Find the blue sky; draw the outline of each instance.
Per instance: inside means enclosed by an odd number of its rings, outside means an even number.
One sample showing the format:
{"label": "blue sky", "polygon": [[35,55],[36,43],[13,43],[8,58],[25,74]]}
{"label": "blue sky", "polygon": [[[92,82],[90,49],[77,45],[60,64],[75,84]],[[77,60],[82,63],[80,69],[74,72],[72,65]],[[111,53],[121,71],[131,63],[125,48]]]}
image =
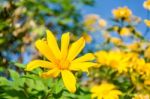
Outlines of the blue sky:
{"label": "blue sky", "polygon": [[[103,18],[107,20],[109,20],[112,16],[112,9],[117,8],[121,6],[125,6],[129,7],[132,11],[132,13],[136,16],[138,16],[142,18],[143,19],[145,19],[147,14],[147,12],[143,7],[143,2],[146,0],[96,0],[94,7],[93,6],[89,7],[91,6],[85,6],[83,10],[82,11],[82,12],[84,15],[93,13],[96,14],[100,15]],[[145,32],[145,26],[142,22],[138,27],[139,30],[143,32],[144,30]]]}
{"label": "blue sky", "polygon": [[143,7],[143,4],[144,0],[96,0],[94,7],[90,7],[88,6],[84,8],[86,9],[82,12],[85,14],[91,13],[95,13],[100,15],[105,18],[110,18],[108,17],[113,14],[111,14],[112,9],[116,8],[120,6],[128,6],[132,11],[134,15],[141,16],[143,18],[147,17],[146,16],[146,11]]}

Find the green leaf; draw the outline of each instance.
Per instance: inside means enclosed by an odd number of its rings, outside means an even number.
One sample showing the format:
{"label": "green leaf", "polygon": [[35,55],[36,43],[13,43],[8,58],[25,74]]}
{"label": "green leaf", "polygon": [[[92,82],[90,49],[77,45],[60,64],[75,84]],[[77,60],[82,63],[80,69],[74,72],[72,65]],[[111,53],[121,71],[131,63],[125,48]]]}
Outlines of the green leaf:
{"label": "green leaf", "polygon": [[35,89],[40,91],[45,90],[46,90],[46,88],[41,80],[39,79],[40,80],[35,80],[35,84],[34,82],[35,86]]}
{"label": "green leaf", "polygon": [[4,71],[4,67],[0,66],[0,72],[3,72]]}
{"label": "green leaf", "polygon": [[62,91],[64,87],[62,79],[58,79],[58,80],[55,84],[55,92],[56,94]]}
{"label": "green leaf", "polygon": [[12,87],[13,88],[17,90],[21,90],[21,86],[22,88],[24,86],[25,78],[21,78],[18,72],[17,72],[13,70],[9,69],[10,76],[12,81],[9,81],[12,83],[10,83]]}
{"label": "green leaf", "polygon": [[9,69],[10,77],[11,75],[12,80],[14,80],[14,81],[19,79],[20,76],[16,71]]}
{"label": "green leaf", "polygon": [[16,67],[23,68],[24,70],[25,66],[26,65],[16,62],[14,62],[14,64]]}
{"label": "green leaf", "polygon": [[90,94],[87,94],[83,95],[79,95],[77,99],[91,99],[91,95]]}
{"label": "green leaf", "polygon": [[4,77],[0,77],[0,86],[7,85],[9,84],[9,81]]}

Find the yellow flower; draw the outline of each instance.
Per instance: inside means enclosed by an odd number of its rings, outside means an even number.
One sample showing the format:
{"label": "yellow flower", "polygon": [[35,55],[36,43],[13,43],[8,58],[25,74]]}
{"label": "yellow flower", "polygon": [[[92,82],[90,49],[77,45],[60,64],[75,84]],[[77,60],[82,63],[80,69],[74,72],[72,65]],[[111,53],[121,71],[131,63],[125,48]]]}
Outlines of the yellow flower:
{"label": "yellow flower", "polygon": [[104,51],[99,51],[95,53],[95,54],[97,58],[97,62],[101,64],[102,65],[109,66],[115,69],[120,73],[125,72],[127,72],[128,68],[129,64],[128,66],[128,62],[131,57],[127,57],[128,54],[129,56],[129,54],[118,51],[112,51],[108,52]]}
{"label": "yellow flower", "polygon": [[134,42],[128,45],[127,46],[128,49],[132,51],[139,52],[141,50],[141,46],[139,42]]}
{"label": "yellow flower", "polygon": [[128,62],[129,67],[133,68],[135,64],[139,58],[139,54],[134,52],[127,52],[129,53],[125,56],[128,57],[129,57],[129,64]]}
{"label": "yellow flower", "polygon": [[129,23],[131,23],[131,22],[135,24],[139,24],[137,23],[141,22],[141,18],[133,15],[134,16],[132,16],[127,20],[125,20]]}
{"label": "yellow flower", "polygon": [[110,42],[111,42],[116,45],[121,45],[123,43],[122,40],[116,37],[112,37],[110,38]]}
{"label": "yellow flower", "polygon": [[125,36],[129,36],[130,34],[130,29],[126,27],[122,27],[124,28],[121,28],[120,33],[120,35]]}
{"label": "yellow flower", "polygon": [[119,28],[118,26],[113,26],[113,30],[117,32],[118,32]]}
{"label": "yellow flower", "polygon": [[148,10],[150,10],[150,0],[146,0],[143,4],[143,7]]}
{"label": "yellow flower", "polygon": [[128,7],[120,7],[118,8],[113,10],[112,12],[115,18],[118,19],[128,19],[130,16],[131,18],[132,12]]}
{"label": "yellow flower", "polygon": [[145,80],[144,83],[146,85],[150,85],[150,80]]}
{"label": "yellow flower", "polygon": [[89,61],[94,59],[94,58],[93,54],[89,53],[86,54],[78,58],[76,58],[79,53],[81,52],[85,45],[85,41],[83,38],[83,37],[78,40],[75,42],[70,46],[69,45],[70,40],[69,33],[64,33],[61,38],[61,51],[59,48],[55,37],[51,31],[48,30],[46,31],[47,35],[47,41],[39,40],[37,40],[35,44],[37,48],[49,61],[43,60],[34,60],[28,63],[26,69],[27,71],[31,71],[34,69],[39,67],[46,68],[46,72],[42,73],[41,76],[42,77],[46,78],[51,77],[55,77],[59,76],[60,73],[61,75],[65,86],[70,92],[74,93],[76,90],[76,79],[72,72],[70,71],[78,71],[80,70],[84,72],[87,72],[89,67],[96,65],[96,63],[88,62]]}
{"label": "yellow flower", "polygon": [[95,54],[97,58],[97,62],[101,64],[102,65],[109,65],[107,61],[108,61],[107,55],[109,54],[105,51],[102,50],[95,53]]}
{"label": "yellow flower", "polygon": [[145,64],[146,64],[144,59],[140,58],[138,59],[137,59],[133,65],[133,68],[140,74],[144,74],[144,70]]}
{"label": "yellow flower", "polygon": [[99,27],[101,28],[106,27],[107,23],[104,19],[99,19],[98,22]]}
{"label": "yellow flower", "polygon": [[148,94],[143,94],[139,93],[141,94],[135,94],[133,98],[131,99],[150,99],[150,95]]}
{"label": "yellow flower", "polygon": [[150,47],[149,47],[144,51],[144,55],[145,57],[150,59]]}
{"label": "yellow flower", "polygon": [[137,58],[133,65],[133,67],[135,70],[136,71],[141,75],[146,76],[144,77],[150,76],[150,63],[146,63],[144,59],[143,58],[139,58],[138,60]]}
{"label": "yellow flower", "polygon": [[150,20],[145,19],[144,22],[147,27],[150,27]]}
{"label": "yellow flower", "polygon": [[89,35],[85,33],[83,33],[83,38],[84,38],[86,43],[91,43],[92,41],[92,37]]}
{"label": "yellow flower", "polygon": [[97,99],[119,99],[119,95],[123,94],[122,93],[121,91],[117,90],[115,85],[106,83],[102,83],[104,84],[98,85],[93,86],[91,90],[92,94],[92,99],[95,99],[97,96]]}
{"label": "yellow flower", "polygon": [[94,31],[95,30],[94,25],[96,23],[99,18],[99,16],[95,14],[90,14],[86,16],[84,20],[84,26],[88,29],[92,31]]}
{"label": "yellow flower", "polygon": [[104,31],[102,35],[103,35],[104,39],[109,39],[111,36],[109,32],[105,31]]}

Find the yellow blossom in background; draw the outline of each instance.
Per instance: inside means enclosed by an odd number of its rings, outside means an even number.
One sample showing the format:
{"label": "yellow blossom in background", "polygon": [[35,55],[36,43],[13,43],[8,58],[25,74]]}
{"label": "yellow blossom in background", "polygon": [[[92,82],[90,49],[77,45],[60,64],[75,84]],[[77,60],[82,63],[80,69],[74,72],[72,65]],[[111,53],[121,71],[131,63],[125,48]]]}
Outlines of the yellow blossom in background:
{"label": "yellow blossom in background", "polygon": [[123,27],[122,29],[121,27],[120,34],[120,35],[125,36],[129,36],[131,32],[129,28],[125,27]]}
{"label": "yellow blossom in background", "polygon": [[127,48],[132,51],[139,52],[141,50],[141,46],[139,42],[134,42],[132,43],[127,45]]}
{"label": "yellow blossom in background", "polygon": [[109,32],[104,31],[102,35],[103,35],[104,39],[109,39],[111,36]]}
{"label": "yellow blossom in background", "polygon": [[113,10],[112,12],[115,18],[118,19],[124,19],[127,20],[130,16],[131,18],[132,12],[128,7],[120,7],[118,8]]}
{"label": "yellow blossom in background", "polygon": [[150,27],[150,20],[145,19],[144,22],[147,27]]}
{"label": "yellow blossom in background", "polygon": [[119,38],[115,37],[111,37],[110,39],[110,43],[111,42],[116,45],[122,45],[123,43],[123,41]]}
{"label": "yellow blossom in background", "polygon": [[97,21],[99,18],[99,16],[95,14],[90,14],[86,16],[85,17],[84,22],[84,26],[90,30],[93,31],[95,30],[93,26]]}
{"label": "yellow blossom in background", "polygon": [[107,83],[103,83],[100,85],[96,85],[91,88],[92,95],[92,99],[96,99],[94,98],[101,99],[119,99],[119,95],[123,94],[122,93],[121,91],[117,90],[115,85]]}
{"label": "yellow blossom in background", "polygon": [[118,32],[119,28],[119,26],[113,26],[113,30],[117,32]]}
{"label": "yellow blossom in background", "polygon": [[126,72],[128,71],[129,64],[128,63],[130,62],[128,62],[131,57],[127,57],[128,54],[118,51],[111,51],[107,52],[102,50],[103,51],[99,51],[95,53],[95,54],[97,58],[97,62],[101,64],[99,65],[109,66],[117,70],[119,73]]}
{"label": "yellow blossom in background", "polygon": [[106,27],[107,23],[104,19],[99,19],[98,22],[99,27],[102,28]]}
{"label": "yellow blossom in background", "polygon": [[100,65],[109,65],[107,61],[108,59],[107,60],[108,56],[107,58],[108,53],[106,51],[102,50],[99,51],[95,53],[96,57],[98,63],[100,63]]}
{"label": "yellow blossom in background", "polygon": [[129,53],[125,56],[129,58],[129,60],[128,64],[131,70],[131,67],[133,70],[133,68],[138,60],[139,60],[139,54],[135,52],[127,52]]}
{"label": "yellow blossom in background", "polygon": [[131,22],[135,24],[139,24],[141,22],[141,18],[137,16],[132,15],[128,20],[125,20],[130,23],[131,23]]}
{"label": "yellow blossom in background", "polygon": [[47,34],[47,41],[41,40],[37,40],[35,44],[37,49],[50,61],[44,60],[34,60],[28,63],[26,69],[27,71],[31,71],[36,68],[41,67],[41,68],[45,68],[46,70],[45,72],[41,74],[41,77],[45,78],[54,77],[58,77],[60,73],[63,80],[65,86],[70,92],[74,93],[76,90],[76,79],[72,72],[70,71],[79,71],[88,72],[88,68],[98,64],[91,62],[87,62],[94,59],[95,58],[92,53],[88,53],[78,58],[76,58],[79,53],[81,52],[85,45],[85,41],[83,37],[82,37],[71,45],[72,46],[69,46],[70,38],[69,33],[64,33],[61,38],[61,49],[59,49],[57,42],[55,37],[51,31],[47,30],[46,32]]}
{"label": "yellow blossom in background", "polygon": [[150,60],[150,47],[148,47],[144,52],[144,57],[149,58]]}
{"label": "yellow blossom in background", "polygon": [[83,38],[84,38],[86,43],[91,43],[92,42],[92,38],[89,34],[83,33]]}
{"label": "yellow blossom in background", "polygon": [[150,78],[149,80],[145,80],[144,83],[146,85],[150,85]]}
{"label": "yellow blossom in background", "polygon": [[150,95],[148,94],[142,94],[138,93],[140,94],[135,94],[133,98],[131,99],[150,99]]}
{"label": "yellow blossom in background", "polygon": [[150,10],[150,0],[146,0],[143,4],[143,7],[148,10]]}
{"label": "yellow blossom in background", "polygon": [[150,76],[150,63],[144,62],[146,61],[142,58],[139,58],[138,60],[137,58],[135,62],[134,60],[133,67],[135,70],[136,71],[140,74],[146,77],[146,76]]}
{"label": "yellow blossom in background", "polygon": [[86,15],[84,18],[84,25],[86,28],[88,30],[93,32],[100,29],[104,30],[104,29],[107,25],[107,24],[106,20],[102,19],[99,15],[93,14],[88,14],[90,15]]}
{"label": "yellow blossom in background", "polygon": [[144,74],[144,68],[146,64],[144,59],[140,58],[136,60],[133,64],[133,68],[140,74]]}
{"label": "yellow blossom in background", "polygon": [[147,61],[143,68],[143,72],[144,72],[146,76],[150,77],[150,63],[148,62]]}
{"label": "yellow blossom in background", "polygon": [[96,14],[90,14],[85,16],[85,20],[91,20],[95,22],[95,21],[99,19],[99,16]]}

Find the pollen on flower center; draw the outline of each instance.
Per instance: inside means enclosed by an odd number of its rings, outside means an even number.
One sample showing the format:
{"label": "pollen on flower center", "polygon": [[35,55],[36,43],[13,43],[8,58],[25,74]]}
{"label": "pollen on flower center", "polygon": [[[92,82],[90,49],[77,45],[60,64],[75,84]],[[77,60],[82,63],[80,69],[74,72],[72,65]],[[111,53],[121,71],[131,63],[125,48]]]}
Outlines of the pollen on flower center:
{"label": "pollen on flower center", "polygon": [[70,62],[67,60],[58,60],[60,61],[56,63],[58,68],[58,69],[63,70],[70,68],[69,67]]}

